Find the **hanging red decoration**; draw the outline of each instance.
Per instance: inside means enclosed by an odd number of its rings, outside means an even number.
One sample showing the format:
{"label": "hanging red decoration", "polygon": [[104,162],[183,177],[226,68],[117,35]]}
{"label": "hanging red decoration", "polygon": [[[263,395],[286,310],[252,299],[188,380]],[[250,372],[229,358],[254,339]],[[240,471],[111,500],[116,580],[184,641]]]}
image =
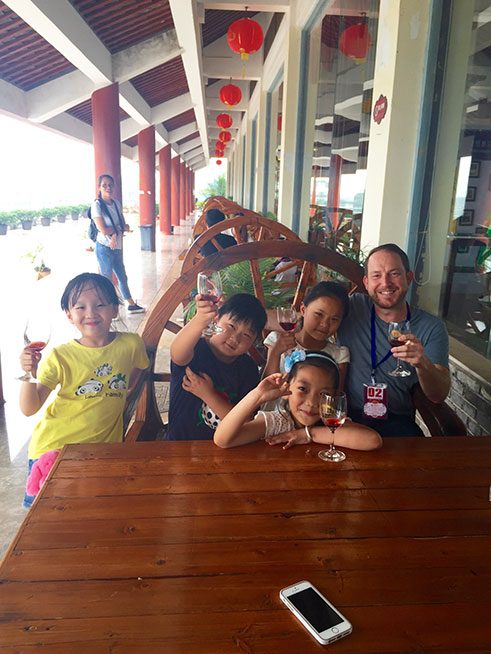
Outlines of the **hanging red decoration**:
{"label": "hanging red decoration", "polygon": [[277,119],[277,130],[281,132],[282,128],[282,114],[278,114]]}
{"label": "hanging red decoration", "polygon": [[222,163],[221,159],[217,159],[216,162],[217,165],[221,165]]}
{"label": "hanging red decoration", "polygon": [[227,131],[224,130],[219,133],[219,140],[224,143],[228,143],[231,139],[231,133],[228,131]]}
{"label": "hanging red decoration", "polygon": [[242,97],[242,93],[240,88],[233,84],[229,84],[222,87],[219,92],[219,97],[222,103],[229,106],[233,106],[237,104],[241,101]]}
{"label": "hanging red decoration", "polygon": [[217,116],[216,121],[217,126],[222,129],[227,129],[231,127],[233,123],[233,119],[232,118],[229,114],[222,113]]}
{"label": "hanging red decoration", "polygon": [[249,55],[259,50],[264,40],[263,31],[259,23],[249,18],[243,18],[233,22],[229,27],[227,33],[227,41],[230,48],[235,52],[239,53],[242,59],[247,60]]}
{"label": "hanging red decoration", "polygon": [[221,141],[217,141],[215,145],[215,149],[218,150],[224,151],[225,147],[225,144]]}
{"label": "hanging red decoration", "polygon": [[357,63],[363,63],[366,57],[371,44],[370,34],[366,23],[358,23],[345,29],[341,34],[339,40],[339,50],[347,57],[354,60]]}

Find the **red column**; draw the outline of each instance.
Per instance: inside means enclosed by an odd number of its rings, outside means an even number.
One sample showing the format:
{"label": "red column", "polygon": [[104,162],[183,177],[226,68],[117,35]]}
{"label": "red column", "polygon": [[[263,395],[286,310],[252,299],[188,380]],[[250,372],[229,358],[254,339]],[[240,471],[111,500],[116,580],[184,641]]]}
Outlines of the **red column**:
{"label": "red column", "polygon": [[186,166],[184,160],[180,164],[180,182],[179,205],[179,217],[180,221],[184,220],[186,216],[185,197],[185,190],[186,186],[185,181],[186,170]]}
{"label": "red column", "polygon": [[155,130],[153,125],[139,132],[138,137],[139,181],[140,192],[139,199],[141,244],[141,249],[148,251],[155,251]]}
{"label": "red column", "polygon": [[196,209],[195,208],[195,174],[194,169],[191,173],[191,194],[192,210]]}
{"label": "red column", "polygon": [[159,199],[160,230],[164,234],[171,234],[171,146],[167,145],[159,151],[160,194]]}
{"label": "red column", "polygon": [[185,200],[186,206],[186,216],[189,216],[190,212],[189,194],[190,184],[190,178],[189,174],[190,170],[186,165],[186,196]]}
{"label": "red column", "polygon": [[187,200],[188,206],[188,215],[190,215],[192,211],[192,196],[191,181],[191,177],[192,173],[190,168],[187,172],[188,186]]}
{"label": "red column", "polygon": [[121,164],[121,153],[119,107],[119,97],[118,84],[116,83],[96,91],[92,95],[91,104],[92,108],[93,140],[95,162],[96,196],[98,192],[97,181],[100,174],[109,173],[115,180],[115,196],[121,203],[122,199]]}
{"label": "red column", "polygon": [[179,225],[179,183],[180,161],[178,155],[171,159],[171,225],[174,227]]}
{"label": "red column", "polygon": [[187,215],[186,206],[186,165],[183,160],[180,167],[180,216],[181,220],[185,219]]}

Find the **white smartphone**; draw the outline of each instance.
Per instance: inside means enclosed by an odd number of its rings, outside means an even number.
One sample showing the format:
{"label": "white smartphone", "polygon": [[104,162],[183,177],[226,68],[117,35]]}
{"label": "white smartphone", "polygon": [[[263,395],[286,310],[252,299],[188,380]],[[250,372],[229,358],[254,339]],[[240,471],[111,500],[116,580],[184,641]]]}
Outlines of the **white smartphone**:
{"label": "white smartphone", "polygon": [[331,643],[351,633],[352,629],[351,623],[308,581],[301,581],[280,591],[280,599],[291,611],[317,641],[324,645]]}

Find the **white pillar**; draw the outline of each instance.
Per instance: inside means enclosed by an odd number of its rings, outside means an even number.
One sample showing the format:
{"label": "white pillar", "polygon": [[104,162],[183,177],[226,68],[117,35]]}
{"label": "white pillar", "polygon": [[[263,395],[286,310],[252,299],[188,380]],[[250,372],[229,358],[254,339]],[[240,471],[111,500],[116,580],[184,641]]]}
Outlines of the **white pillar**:
{"label": "white pillar", "polygon": [[277,140],[278,136],[277,123],[277,118],[279,107],[279,86],[271,94],[270,120],[269,125],[269,138],[268,168],[267,172],[268,178],[267,196],[266,200],[267,206],[267,210],[273,212],[274,208],[275,182],[276,156]]}
{"label": "white pillar", "polygon": [[265,166],[266,144],[266,120],[267,94],[262,88],[260,92],[259,107],[257,115],[256,144],[256,181],[255,186],[254,209],[258,211],[268,210],[263,208],[263,196],[265,180],[265,174],[264,176]]}
{"label": "white pillar", "polygon": [[457,0],[453,3],[442,102],[438,127],[438,140],[436,149],[428,227],[427,249],[431,256],[425,255],[421,279],[422,285],[418,287],[418,306],[433,313],[439,313],[440,290],[447,273],[446,262],[448,243],[446,236],[453,209],[457,164],[459,156],[463,109],[466,92],[466,84],[473,34],[473,3],[466,0]]}
{"label": "white pillar", "polygon": [[250,205],[250,179],[252,160],[252,120],[249,120],[247,113],[245,119],[247,121],[245,135],[245,166],[243,182],[244,186],[243,203],[244,207],[248,209],[253,209]]}
{"label": "white pillar", "polygon": [[291,228],[293,221],[293,216],[295,169],[295,159],[297,148],[297,130],[298,108],[300,88],[301,40],[301,30],[294,23],[292,12],[284,17],[283,21],[290,21],[285,49],[287,53],[284,66],[284,72],[282,114],[281,156],[279,184],[278,218],[280,222]]}
{"label": "white pillar", "polygon": [[373,105],[382,95],[387,98],[386,116],[378,124],[373,118],[373,106],[370,129],[361,247],[366,250],[385,242],[394,242],[405,249],[409,236],[408,227],[413,191],[414,172],[417,162],[418,131],[421,118],[420,110],[425,80],[425,59],[427,50],[432,3],[427,0],[380,0],[380,6],[373,94]]}

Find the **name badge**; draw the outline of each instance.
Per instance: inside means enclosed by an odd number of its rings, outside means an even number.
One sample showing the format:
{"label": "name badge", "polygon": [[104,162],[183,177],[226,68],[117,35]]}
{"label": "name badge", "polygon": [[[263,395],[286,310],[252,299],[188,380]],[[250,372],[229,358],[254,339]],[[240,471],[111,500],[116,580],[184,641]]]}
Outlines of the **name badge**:
{"label": "name badge", "polygon": [[373,419],[387,419],[388,409],[388,395],[387,384],[381,383],[368,385],[364,383],[364,399],[363,412],[366,417]]}

